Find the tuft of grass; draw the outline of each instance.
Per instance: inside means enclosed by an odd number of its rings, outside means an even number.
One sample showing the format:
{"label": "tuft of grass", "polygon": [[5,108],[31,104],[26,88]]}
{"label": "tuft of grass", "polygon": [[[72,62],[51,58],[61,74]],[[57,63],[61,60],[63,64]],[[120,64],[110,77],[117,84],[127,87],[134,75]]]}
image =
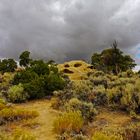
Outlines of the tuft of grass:
{"label": "tuft of grass", "polygon": [[16,130],[13,135],[13,136],[12,140],[36,140],[36,137],[29,132],[21,130]]}
{"label": "tuft of grass", "polygon": [[37,127],[41,125],[42,124],[38,123],[36,119],[32,119],[34,120],[23,120],[22,123],[22,127],[27,127],[32,129]]}
{"label": "tuft of grass", "polygon": [[54,129],[53,129],[56,134],[60,135],[66,132],[69,133],[73,132],[78,133],[80,132],[83,126],[84,121],[83,120],[81,113],[78,111],[68,111],[70,112],[66,112],[64,113],[55,120],[53,125],[54,127]]}
{"label": "tuft of grass", "polygon": [[1,110],[0,113],[0,124],[4,124],[8,122],[11,122],[19,120],[27,119],[31,119],[37,117],[39,115],[38,112],[34,111],[30,111],[22,109],[7,108],[5,108]]}
{"label": "tuft of grass", "polygon": [[24,130],[17,129],[17,130],[12,133],[12,135],[9,135],[8,137],[8,135],[4,133],[0,133],[0,140],[36,140],[36,137],[29,132],[28,132]]}

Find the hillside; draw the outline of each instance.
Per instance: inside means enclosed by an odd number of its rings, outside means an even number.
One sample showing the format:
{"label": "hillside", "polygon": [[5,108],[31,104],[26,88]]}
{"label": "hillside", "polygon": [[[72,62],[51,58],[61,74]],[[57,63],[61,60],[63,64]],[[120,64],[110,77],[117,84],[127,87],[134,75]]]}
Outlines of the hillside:
{"label": "hillside", "polygon": [[85,78],[89,72],[93,72],[93,68],[92,65],[89,64],[84,61],[80,60],[74,60],[72,61],[66,62],[63,64],[58,64],[58,68],[60,72],[62,72],[66,75],[72,80],[82,80],[82,78]]}
{"label": "hillside", "polygon": [[[140,124],[140,114],[139,116],[140,98],[139,94],[140,92],[140,86],[139,74],[129,71],[123,72],[118,75],[104,73],[103,71],[99,71],[94,69],[91,65],[81,60],[76,60],[67,62],[63,64],[58,64],[58,71],[68,76],[70,80],[64,88],[60,90],[55,90],[52,94],[42,95],[40,100],[38,98],[41,93],[42,89],[40,83],[42,79],[42,75],[34,90],[31,82],[31,91],[33,99],[29,99],[28,96],[22,96],[27,94],[23,90],[22,84],[16,85],[12,85],[12,81],[17,72],[11,73],[5,73],[1,76],[1,81],[0,85],[1,89],[0,102],[0,140],[16,140],[13,138],[19,137],[17,140],[80,140],[139,140]],[[57,79],[61,77],[57,76],[53,79],[48,79],[50,83],[55,82],[49,85],[52,89],[54,84],[57,86],[57,80],[61,84],[63,81]],[[10,97],[11,101],[20,101],[17,103],[9,103],[9,97]],[[55,73],[56,70],[56,66],[50,66]],[[45,63],[39,61],[38,68]],[[22,73],[26,72],[26,69],[17,71]],[[31,74],[27,69],[27,76]],[[37,79],[33,79],[33,83],[35,85],[34,81]],[[40,69],[36,69],[41,73]],[[12,96],[7,95],[12,93]],[[2,99],[7,99],[6,102]],[[26,103],[22,103],[23,100]],[[44,75],[44,79],[46,78]],[[41,89],[40,91],[37,89]]]}

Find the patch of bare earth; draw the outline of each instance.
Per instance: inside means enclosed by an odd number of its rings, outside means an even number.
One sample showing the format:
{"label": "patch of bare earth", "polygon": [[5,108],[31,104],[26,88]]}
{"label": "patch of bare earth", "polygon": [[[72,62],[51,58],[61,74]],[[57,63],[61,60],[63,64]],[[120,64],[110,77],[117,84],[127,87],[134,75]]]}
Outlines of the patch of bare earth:
{"label": "patch of bare earth", "polygon": [[101,110],[100,108],[100,113],[98,114],[93,122],[90,127],[91,129],[90,128],[90,133],[92,133],[92,135],[95,131],[102,130],[113,130],[113,128],[116,132],[119,128],[124,128],[124,129],[128,126],[133,122],[130,116],[127,114],[123,112],[119,111],[112,111],[106,108],[102,108]]}
{"label": "patch of bare earth", "polygon": [[[20,107],[30,110],[34,110],[38,112],[39,113],[39,117],[34,120],[40,125],[38,125],[34,128],[33,129],[29,129],[30,132],[34,134],[37,138],[37,140],[55,140],[55,135],[52,130],[53,128],[53,122],[56,117],[57,117],[58,113],[59,112],[57,112],[51,108],[51,101],[49,100],[36,100],[38,101],[34,101],[23,104],[22,104],[15,106],[20,108]],[[29,124],[31,123],[29,122],[28,122]]]}

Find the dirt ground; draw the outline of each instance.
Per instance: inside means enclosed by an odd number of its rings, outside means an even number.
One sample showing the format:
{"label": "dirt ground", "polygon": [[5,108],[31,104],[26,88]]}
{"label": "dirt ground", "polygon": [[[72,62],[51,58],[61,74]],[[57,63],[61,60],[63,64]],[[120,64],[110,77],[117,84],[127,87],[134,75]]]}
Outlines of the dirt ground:
{"label": "dirt ground", "polygon": [[53,122],[56,117],[57,117],[58,113],[58,112],[52,109],[51,106],[51,100],[43,99],[45,100],[38,100],[25,103],[21,104],[14,105],[14,107],[18,108],[22,108],[24,109],[37,111],[39,114],[39,115],[36,119],[25,121],[10,123],[6,125],[0,127],[1,132],[3,130],[10,133],[17,129],[19,129],[27,131],[36,136],[37,140],[55,140],[55,135],[52,130],[53,128]]}

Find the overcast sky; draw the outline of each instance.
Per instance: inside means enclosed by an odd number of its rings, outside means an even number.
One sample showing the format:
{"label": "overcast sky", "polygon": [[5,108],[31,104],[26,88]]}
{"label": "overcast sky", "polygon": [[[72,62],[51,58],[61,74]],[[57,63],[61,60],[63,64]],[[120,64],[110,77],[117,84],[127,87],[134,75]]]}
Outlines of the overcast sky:
{"label": "overcast sky", "polygon": [[111,43],[115,40],[117,40],[119,44],[119,48],[123,50],[124,52],[129,54],[136,60],[137,64],[140,64],[140,0],[0,0],[0,57],[12,57],[17,59],[19,54],[23,51],[27,50],[31,51],[32,56],[36,58],[53,59],[58,62],[62,62],[67,60],[76,59],[89,59],[92,53],[96,52],[109,47]]}

